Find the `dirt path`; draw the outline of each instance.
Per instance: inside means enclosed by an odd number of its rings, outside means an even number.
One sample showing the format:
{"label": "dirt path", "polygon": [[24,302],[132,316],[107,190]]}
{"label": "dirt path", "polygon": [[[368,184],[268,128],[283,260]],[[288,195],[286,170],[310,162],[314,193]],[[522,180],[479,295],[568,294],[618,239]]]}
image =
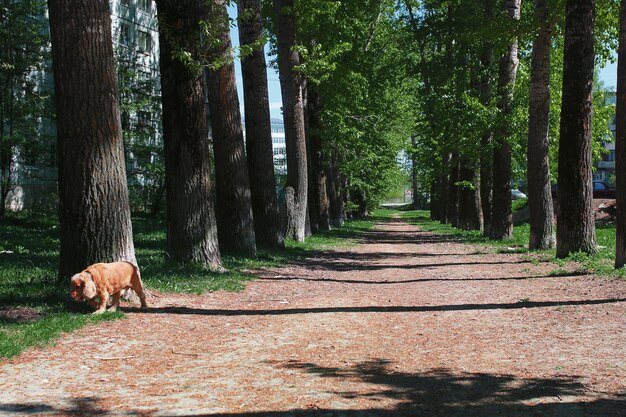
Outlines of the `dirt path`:
{"label": "dirt path", "polygon": [[64,337],[55,347],[32,350],[0,365],[0,415],[194,415],[291,417],[296,416],[626,416],[626,281],[580,276],[547,277],[554,265],[533,265],[517,255],[494,253],[494,249],[459,244],[444,237],[426,233],[400,221],[390,221],[365,234],[362,244],[329,252],[295,266],[265,271],[240,294],[214,293],[202,296],[168,295],[153,299],[149,313],[131,311],[125,319],[88,327]]}

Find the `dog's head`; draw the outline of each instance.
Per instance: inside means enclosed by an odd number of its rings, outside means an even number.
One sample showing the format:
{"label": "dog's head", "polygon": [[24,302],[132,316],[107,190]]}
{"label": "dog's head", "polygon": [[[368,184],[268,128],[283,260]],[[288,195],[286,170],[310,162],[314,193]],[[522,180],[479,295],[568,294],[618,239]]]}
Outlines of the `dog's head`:
{"label": "dog's head", "polygon": [[77,274],[76,274],[71,278],[70,287],[70,295],[74,300],[78,301],[82,301],[86,299],[93,299],[96,295],[96,287],[92,277],[90,273],[86,272],[82,272]]}

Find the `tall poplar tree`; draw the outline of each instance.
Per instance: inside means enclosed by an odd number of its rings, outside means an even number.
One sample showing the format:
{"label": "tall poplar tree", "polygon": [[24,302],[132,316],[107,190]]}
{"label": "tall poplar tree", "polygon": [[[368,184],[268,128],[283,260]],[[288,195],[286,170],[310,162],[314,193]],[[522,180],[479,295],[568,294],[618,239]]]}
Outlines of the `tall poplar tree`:
{"label": "tall poplar tree", "polygon": [[61,242],[59,278],[63,279],[83,269],[91,263],[123,260],[136,263],[132,235],[132,230],[125,170],[121,123],[117,94],[117,87],[111,33],[109,0],[50,0],[48,4],[52,44],[57,122],[57,139],[59,174],[59,213]]}
{"label": "tall poplar tree", "polygon": [[282,95],[287,157],[287,182],[285,186],[286,223],[286,238],[304,242],[307,204],[307,162],[304,120],[302,86],[302,78],[296,69],[300,64],[300,58],[296,46],[296,25],[294,13],[294,0],[276,0],[278,58],[279,74]]}
{"label": "tall poplar tree", "polygon": [[[493,175],[493,196],[491,225],[489,233],[492,239],[508,239],[512,237],[513,226],[511,200],[511,146],[509,140],[512,133],[506,120],[511,115],[511,106],[519,61],[518,54],[518,42],[516,34],[510,34],[510,41],[504,55],[500,58],[498,84],[498,92],[499,98],[498,107],[502,114],[503,119],[494,132]],[[504,9],[509,19],[519,20],[521,12],[521,0],[505,0]]]}
{"label": "tall poplar tree", "polygon": [[527,156],[528,202],[530,217],[530,232],[529,249],[546,249],[555,247],[554,215],[550,179],[549,150],[549,141],[548,137],[550,109],[550,54],[552,34],[552,24],[549,19],[548,0],[535,0],[535,17],[540,26],[533,42],[531,68],[528,140]]}
{"label": "tall poplar tree", "polygon": [[[480,188],[483,222],[483,231],[485,236],[490,236],[491,230],[493,199],[493,128],[489,127],[481,134],[480,173]],[[488,106],[492,99],[493,91],[491,70],[493,59],[493,46],[491,40],[484,40],[479,58],[480,64],[479,99],[483,106]],[[484,18],[488,21],[493,19],[494,0],[483,0]]]}
{"label": "tall poplar tree", "polygon": [[308,83],[306,91],[307,95],[305,112],[308,166],[308,203],[311,228],[313,232],[330,229],[329,212],[329,202],[327,194],[327,179],[324,167],[324,155],[322,143],[321,106],[321,99],[318,92],[314,89],[312,85]]}
{"label": "tall poplar tree", "polygon": [[249,175],[256,239],[258,246],[283,247],[283,239],[280,228],[280,217],[276,192],[268,92],[266,61],[262,43],[263,33],[260,5],[260,0],[239,0],[237,4],[239,24],[239,38],[242,48],[251,48],[241,59],[245,116],[247,162]]}
{"label": "tall poplar tree", "polygon": [[216,192],[217,196],[216,209],[220,247],[225,250],[252,257],[256,256],[256,243],[249,182],[242,127],[233,62],[230,55],[232,49],[228,16],[224,0],[212,0],[207,5],[207,21],[210,28],[208,35],[210,65],[207,73],[208,85],[208,95],[215,160]]}
{"label": "tall poplar tree", "polygon": [[616,229],[617,238],[616,245],[616,255],[615,268],[623,267],[626,263],[626,0],[622,0],[620,9],[619,20],[619,36],[617,78],[616,117],[616,201],[617,208]]}
{"label": "tall poplar tree", "polygon": [[573,252],[580,251],[590,253],[596,251],[595,234],[595,222],[592,204],[592,89],[594,62],[594,20],[595,4],[594,0],[567,0],[566,7],[564,59],[558,169],[557,222],[557,257],[562,258]]}
{"label": "tall poplar tree", "polygon": [[208,131],[205,108],[202,69],[183,61],[180,57],[191,56],[193,60],[198,58],[201,38],[199,24],[202,14],[201,3],[196,0],[157,0],[159,25],[160,57],[162,96],[166,186],[167,224],[167,252],[175,260],[186,262],[197,262],[216,269],[221,266],[212,189]]}

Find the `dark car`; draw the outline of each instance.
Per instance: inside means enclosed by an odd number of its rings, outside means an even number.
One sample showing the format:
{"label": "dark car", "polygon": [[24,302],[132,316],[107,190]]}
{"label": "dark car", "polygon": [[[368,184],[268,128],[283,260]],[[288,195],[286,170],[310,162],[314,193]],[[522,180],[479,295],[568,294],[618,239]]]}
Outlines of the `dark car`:
{"label": "dark car", "polygon": [[603,181],[595,180],[593,182],[593,198],[604,199],[615,199],[615,188],[610,188],[608,184]]}
{"label": "dark car", "polygon": [[[593,198],[602,199],[615,199],[615,189],[610,187],[606,182],[597,180],[593,180]],[[552,197],[555,198],[557,197],[557,184],[552,184],[551,187]]]}

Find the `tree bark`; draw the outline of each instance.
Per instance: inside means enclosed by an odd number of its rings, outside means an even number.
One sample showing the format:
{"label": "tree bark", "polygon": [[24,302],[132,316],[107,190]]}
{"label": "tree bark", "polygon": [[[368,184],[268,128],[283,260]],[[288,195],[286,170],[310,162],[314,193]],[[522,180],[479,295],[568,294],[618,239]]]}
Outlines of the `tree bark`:
{"label": "tree bark", "polygon": [[618,55],[617,74],[616,121],[616,203],[617,207],[616,226],[616,256],[615,267],[620,268],[624,266],[626,262],[626,0],[622,0],[621,2],[619,23],[620,22]]}
{"label": "tree bark", "polygon": [[271,121],[269,107],[266,63],[263,46],[258,43],[263,34],[259,0],[239,0],[237,4],[239,19],[239,37],[241,45],[250,45],[254,48],[249,56],[242,57],[241,62],[245,113],[246,141],[246,151],[255,228],[256,241],[259,246],[279,248],[284,246],[280,225],[280,217],[276,192],[276,188],[271,131]]}
{"label": "tree bark", "polygon": [[447,216],[447,223],[451,224],[452,226],[457,227],[459,222],[459,186],[456,184],[460,181],[459,168],[459,159],[457,154],[453,153],[450,160],[449,173],[447,200],[447,206],[446,210]]}
{"label": "tree bark", "polygon": [[530,230],[529,249],[546,249],[555,247],[554,213],[549,172],[549,141],[548,137],[550,106],[550,56],[552,25],[548,19],[547,0],[535,0],[535,16],[540,25],[537,35],[533,42],[531,69],[528,140],[527,159],[528,201],[530,216]]}
{"label": "tree bark", "polygon": [[438,184],[439,193],[438,191],[439,203],[439,218],[438,220],[442,223],[449,223],[448,202],[449,197],[450,199],[449,190],[449,182],[450,184],[449,174],[451,162],[451,154],[446,154],[442,160],[442,165],[439,169]]}
{"label": "tree bark", "polygon": [[300,63],[299,53],[293,49],[296,45],[296,33],[295,18],[293,14],[294,0],[277,0],[275,5],[278,18],[277,31],[279,75],[282,95],[287,157],[287,180],[285,188],[293,190],[293,204],[286,207],[287,220],[286,229],[286,238],[304,242],[308,191],[306,144],[304,126],[304,118],[302,94],[302,82],[301,77],[296,68]]}
{"label": "tree bark", "polygon": [[[492,210],[493,202],[493,132],[490,127],[487,131],[482,134],[481,142],[482,151],[480,155],[481,160],[480,173],[480,193],[483,221],[483,234],[490,237],[491,229]],[[488,41],[484,43],[480,57],[481,71],[479,90],[479,96],[481,103],[485,106],[489,106],[492,98],[491,68],[493,60],[493,45]],[[487,21],[493,20],[493,0],[484,0],[484,14]]]}
{"label": "tree bark", "polygon": [[592,122],[592,85],[595,53],[593,36],[594,16],[594,0],[567,0],[566,8],[564,60],[558,170],[557,217],[557,257],[562,258],[573,252],[579,251],[590,253],[596,252],[594,214],[592,208],[592,149],[591,144]]}
{"label": "tree bark", "polygon": [[201,71],[190,68],[180,61],[172,58],[172,52],[177,48],[186,48],[197,59],[200,42],[200,29],[198,24],[201,14],[200,3],[195,0],[157,0],[160,31],[160,66],[163,113],[163,129],[165,160],[167,224],[167,252],[172,259],[182,262],[197,262],[216,269],[221,266],[211,181],[210,152],[204,99],[203,78]]}
{"label": "tree bark", "polygon": [[430,216],[431,220],[439,220],[440,215],[440,211],[439,206],[440,205],[439,200],[440,199],[438,189],[438,184],[436,180],[431,180],[430,187]]}
{"label": "tree bark", "polygon": [[411,209],[415,210],[419,209],[421,204],[420,203],[419,192],[417,158],[416,153],[414,150],[416,146],[416,139],[413,135],[411,138],[411,149],[412,147],[411,156],[411,184],[413,199],[412,198]]}
{"label": "tree bark", "polygon": [[330,161],[326,169],[327,183],[327,191],[329,202],[329,206],[330,222],[331,226],[340,227],[345,221],[345,212],[342,197],[341,185],[339,177],[338,166],[338,154],[337,150],[333,148]]}
{"label": "tree bark", "polygon": [[224,251],[250,257],[256,257],[256,242],[250,188],[236,82],[234,64],[230,57],[232,48],[229,23],[225,0],[213,0],[206,4],[208,21],[213,23],[214,35],[218,41],[209,50],[210,62],[220,64],[217,69],[208,69],[207,73],[208,101],[210,114],[215,162],[216,192],[216,208],[219,242],[220,248]]}
{"label": "tree bark", "polygon": [[[493,189],[492,216],[489,234],[490,238],[497,240],[511,239],[513,230],[511,199],[511,147],[508,141],[512,133],[506,120],[495,130],[493,161]],[[505,120],[511,112],[510,106],[512,101],[519,60],[518,55],[518,42],[516,37],[512,36],[512,39],[505,54],[500,60],[499,68],[498,91],[500,97],[498,106]],[[504,5],[506,13],[511,19],[520,20],[521,0],[506,0]]]}
{"label": "tree bark", "polygon": [[323,157],[320,114],[321,110],[320,95],[309,85],[307,86],[306,125],[307,150],[309,173],[308,172],[309,183],[308,198],[310,222],[311,228],[314,233],[320,230],[329,230],[330,226],[329,219],[329,215],[328,198],[326,194],[326,175],[323,164]]}
{"label": "tree bark", "polygon": [[363,190],[356,190],[351,194],[352,198],[352,201],[357,207],[354,213],[354,218],[359,219],[364,219],[368,217],[369,213],[368,211],[367,196],[366,192]]}
{"label": "tree bark", "polygon": [[[465,230],[481,230],[483,226],[482,222],[479,177],[479,171],[477,167],[473,167],[466,161],[462,161],[459,172],[460,180],[466,184],[459,189],[459,202],[458,227]],[[467,186],[467,183],[471,184],[471,187]]]}
{"label": "tree bark", "polygon": [[117,98],[117,86],[112,45],[109,2],[105,0],[50,0],[49,5],[57,119],[57,139],[59,174],[59,211],[61,246],[60,251],[59,280],[63,280],[93,263],[125,260],[136,265],[125,168],[120,114]]}

